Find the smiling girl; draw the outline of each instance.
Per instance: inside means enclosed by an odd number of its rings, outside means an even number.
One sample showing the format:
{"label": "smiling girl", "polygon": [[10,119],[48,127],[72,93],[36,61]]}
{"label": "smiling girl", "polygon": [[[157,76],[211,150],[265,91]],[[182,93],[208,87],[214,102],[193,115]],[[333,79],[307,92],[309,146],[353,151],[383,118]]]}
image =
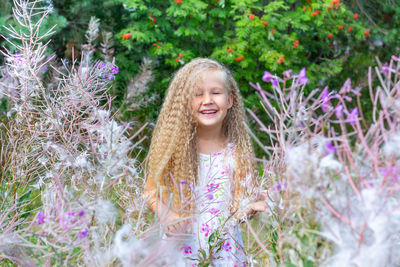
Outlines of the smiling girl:
{"label": "smiling girl", "polygon": [[[208,262],[216,266],[232,266],[245,264],[242,242],[238,226],[240,221],[257,212],[266,210],[265,193],[255,195],[255,176],[253,164],[251,160],[254,155],[249,136],[245,128],[245,117],[239,89],[229,70],[214,60],[198,58],[193,60],[181,68],[175,75],[170,85],[153,133],[148,160],[148,177],[144,191],[150,207],[161,219],[166,231],[170,234],[186,232],[189,236],[182,246],[182,253],[189,258],[205,258],[201,251],[205,252]],[[218,246],[211,246],[210,237],[214,232],[214,237],[218,236]]]}

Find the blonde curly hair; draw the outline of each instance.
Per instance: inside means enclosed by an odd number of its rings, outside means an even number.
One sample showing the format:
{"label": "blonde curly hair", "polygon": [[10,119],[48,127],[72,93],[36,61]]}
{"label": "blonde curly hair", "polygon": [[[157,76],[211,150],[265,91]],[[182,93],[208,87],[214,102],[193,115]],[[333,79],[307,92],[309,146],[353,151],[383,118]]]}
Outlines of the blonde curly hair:
{"label": "blonde curly hair", "polygon": [[170,84],[153,133],[146,168],[148,175],[145,192],[154,201],[156,193],[166,196],[163,192],[172,193],[172,207],[177,213],[190,212],[193,208],[192,196],[190,186],[181,185],[195,185],[197,181],[199,161],[199,157],[197,149],[196,122],[193,118],[190,103],[204,71],[222,71],[226,75],[221,75],[223,82],[229,93],[233,94],[233,104],[223,121],[222,128],[224,134],[234,145],[235,170],[233,175],[232,208],[237,211],[240,199],[245,195],[245,187],[250,188],[254,185],[254,167],[252,159],[254,155],[253,148],[248,134],[245,127],[246,120],[240,92],[236,82],[228,69],[214,60],[203,58],[198,58],[191,61],[181,68],[174,76]]}

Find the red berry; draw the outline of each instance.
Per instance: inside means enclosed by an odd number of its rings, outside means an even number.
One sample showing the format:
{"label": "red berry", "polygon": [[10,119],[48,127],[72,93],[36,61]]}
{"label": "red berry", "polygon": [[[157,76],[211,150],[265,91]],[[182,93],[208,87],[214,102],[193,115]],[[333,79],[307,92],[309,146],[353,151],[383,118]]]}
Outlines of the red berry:
{"label": "red berry", "polygon": [[128,39],[133,35],[130,33],[127,33],[123,34],[122,38],[126,40],[127,39]]}
{"label": "red berry", "polygon": [[234,59],[238,62],[239,62],[243,60],[244,58],[244,56],[241,56]]}

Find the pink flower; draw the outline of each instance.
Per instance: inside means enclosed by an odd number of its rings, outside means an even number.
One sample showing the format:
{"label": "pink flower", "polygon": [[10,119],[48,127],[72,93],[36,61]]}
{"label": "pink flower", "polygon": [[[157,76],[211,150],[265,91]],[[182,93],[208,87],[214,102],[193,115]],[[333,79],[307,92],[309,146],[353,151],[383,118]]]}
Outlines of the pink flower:
{"label": "pink flower", "polygon": [[208,225],[209,224],[202,224],[201,232],[204,233],[205,238],[206,236],[207,238],[210,232],[210,229]]}
{"label": "pink flower", "polygon": [[228,242],[230,241],[225,241],[222,246],[225,251],[230,251],[232,248],[230,243]]}
{"label": "pink flower", "polygon": [[181,251],[185,254],[183,255],[188,255],[192,253],[192,250],[190,246],[186,245],[185,245],[181,247]]}
{"label": "pink flower", "polygon": [[218,190],[219,184],[218,184],[211,183],[207,185],[207,188],[208,192],[212,192],[216,190],[217,188]]}
{"label": "pink flower", "polygon": [[215,208],[212,208],[208,211],[213,215],[216,215],[221,211]]}

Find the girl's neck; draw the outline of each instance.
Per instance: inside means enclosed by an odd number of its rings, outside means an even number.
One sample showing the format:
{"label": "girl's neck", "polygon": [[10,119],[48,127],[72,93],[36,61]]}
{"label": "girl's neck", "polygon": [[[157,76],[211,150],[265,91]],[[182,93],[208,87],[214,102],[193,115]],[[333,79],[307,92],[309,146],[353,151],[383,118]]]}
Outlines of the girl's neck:
{"label": "girl's neck", "polygon": [[228,138],[223,134],[222,129],[197,129],[197,138],[198,142],[197,149],[199,153],[206,154],[210,154],[218,152],[224,149],[226,146],[228,142]]}

